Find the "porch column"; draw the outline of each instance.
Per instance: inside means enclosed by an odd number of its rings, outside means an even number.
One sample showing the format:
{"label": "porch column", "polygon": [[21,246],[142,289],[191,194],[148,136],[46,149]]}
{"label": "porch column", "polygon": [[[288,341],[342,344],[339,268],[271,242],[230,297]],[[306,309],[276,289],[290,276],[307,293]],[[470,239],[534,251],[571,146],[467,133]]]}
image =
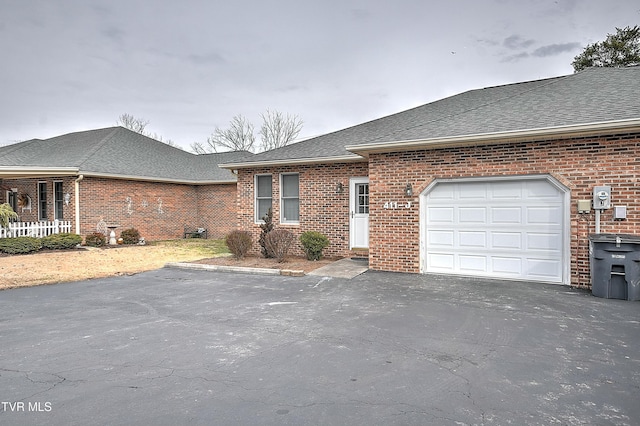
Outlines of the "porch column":
{"label": "porch column", "polygon": [[80,187],[79,183],[84,177],[83,175],[79,175],[75,181],[74,194],[75,218],[75,233],[80,235]]}

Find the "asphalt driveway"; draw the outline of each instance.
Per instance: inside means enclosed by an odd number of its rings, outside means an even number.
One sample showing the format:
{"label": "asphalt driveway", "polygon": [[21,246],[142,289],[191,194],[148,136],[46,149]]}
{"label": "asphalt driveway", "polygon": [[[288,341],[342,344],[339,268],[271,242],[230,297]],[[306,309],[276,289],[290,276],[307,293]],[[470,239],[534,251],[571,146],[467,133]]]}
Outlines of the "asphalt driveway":
{"label": "asphalt driveway", "polygon": [[311,425],[346,424],[483,424],[636,425],[640,423],[640,303],[602,299],[562,286],[370,272],[349,280],[333,278],[263,276],[164,269],[137,275],[48,286],[0,291],[0,424],[113,424],[307,424]]}

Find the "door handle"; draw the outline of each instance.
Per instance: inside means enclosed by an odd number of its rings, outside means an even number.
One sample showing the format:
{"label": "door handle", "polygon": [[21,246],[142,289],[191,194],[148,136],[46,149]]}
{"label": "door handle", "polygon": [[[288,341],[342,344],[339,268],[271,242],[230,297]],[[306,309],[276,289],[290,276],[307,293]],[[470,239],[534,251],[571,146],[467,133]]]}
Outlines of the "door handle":
{"label": "door handle", "polygon": [[355,212],[351,211],[351,218],[354,218],[354,213]]}

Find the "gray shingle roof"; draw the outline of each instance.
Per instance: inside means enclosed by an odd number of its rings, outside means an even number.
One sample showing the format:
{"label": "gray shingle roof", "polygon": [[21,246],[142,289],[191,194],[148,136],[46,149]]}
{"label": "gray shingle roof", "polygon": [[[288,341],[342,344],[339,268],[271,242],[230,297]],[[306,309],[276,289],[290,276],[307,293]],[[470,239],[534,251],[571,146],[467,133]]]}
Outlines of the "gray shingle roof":
{"label": "gray shingle roof", "polygon": [[137,133],[122,127],[111,127],[101,129],[72,133],[44,140],[35,139],[11,145],[0,147],[0,166],[19,167],[74,167],[84,174],[107,175],[152,180],[179,181],[196,183],[217,182],[236,182],[236,177],[231,172],[217,167],[218,163],[243,161],[254,155],[247,152],[235,152],[200,155],[189,153]]}
{"label": "gray shingle roof", "polygon": [[593,68],[571,75],[547,79],[472,90],[395,114],[257,155],[249,160],[253,162],[273,162],[291,160],[355,156],[344,147],[376,143],[422,140],[499,132],[507,132],[640,118],[640,67],[622,68]]}

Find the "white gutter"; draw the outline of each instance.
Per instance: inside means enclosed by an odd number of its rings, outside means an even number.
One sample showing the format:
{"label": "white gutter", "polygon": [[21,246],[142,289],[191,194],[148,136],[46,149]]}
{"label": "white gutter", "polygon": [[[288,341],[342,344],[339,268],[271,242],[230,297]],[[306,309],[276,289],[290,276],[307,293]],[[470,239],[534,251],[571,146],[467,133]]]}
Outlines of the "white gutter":
{"label": "white gutter", "polygon": [[63,176],[78,175],[78,167],[51,167],[29,166],[0,166],[0,177],[8,179],[38,177]]}
{"label": "white gutter", "polygon": [[81,173],[75,181],[74,193],[75,215],[75,224],[76,234],[80,235],[80,192],[79,194],[80,188],[79,183],[84,177]]}
{"label": "white gutter", "polygon": [[309,164],[324,163],[360,162],[365,160],[365,158],[359,155],[353,155],[345,155],[329,157],[302,158],[298,159],[286,159],[270,160],[236,163],[225,163],[217,165],[222,168],[234,170],[235,169],[261,167],[279,166]]}
{"label": "white gutter", "polygon": [[352,145],[344,147],[349,151],[363,155],[374,153],[401,151],[424,148],[437,148],[469,145],[479,143],[499,143],[507,141],[518,141],[554,137],[568,138],[583,135],[593,135],[617,132],[640,131],[640,119],[630,119],[626,120],[620,120],[543,128],[527,129],[513,131],[472,134],[428,139],[408,140]]}
{"label": "white gutter", "polygon": [[103,173],[87,171],[78,171],[86,177],[101,178],[112,179],[127,180],[140,181],[177,184],[196,185],[225,184],[232,184],[237,182],[234,176],[233,179],[225,180],[209,180],[211,181],[199,180],[195,181],[189,180],[174,179],[157,177],[152,177],[131,175],[127,175]]}

